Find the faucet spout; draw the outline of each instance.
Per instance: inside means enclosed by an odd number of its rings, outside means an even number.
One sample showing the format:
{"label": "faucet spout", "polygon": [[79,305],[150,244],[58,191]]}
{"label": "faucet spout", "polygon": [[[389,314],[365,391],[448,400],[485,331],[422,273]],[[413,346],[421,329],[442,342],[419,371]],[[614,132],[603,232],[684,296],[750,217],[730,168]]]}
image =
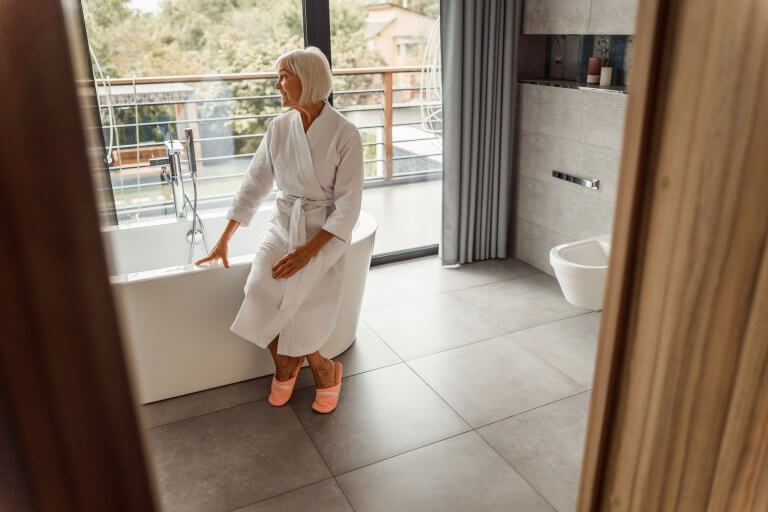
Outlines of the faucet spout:
{"label": "faucet spout", "polygon": [[183,147],[179,140],[173,140],[165,141],[166,156],[162,158],[154,158],[150,159],[150,165],[162,165],[162,173],[166,180],[171,186],[173,194],[175,212],[178,218],[185,218],[185,199],[182,175],[181,152],[183,151]]}

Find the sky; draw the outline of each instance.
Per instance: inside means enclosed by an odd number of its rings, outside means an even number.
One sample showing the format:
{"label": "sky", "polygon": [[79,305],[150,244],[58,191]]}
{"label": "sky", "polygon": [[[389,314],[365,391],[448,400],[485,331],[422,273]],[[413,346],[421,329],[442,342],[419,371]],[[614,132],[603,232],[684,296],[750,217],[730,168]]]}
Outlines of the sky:
{"label": "sky", "polygon": [[159,10],[160,6],[160,0],[131,0],[129,3],[129,7],[133,9],[147,12]]}

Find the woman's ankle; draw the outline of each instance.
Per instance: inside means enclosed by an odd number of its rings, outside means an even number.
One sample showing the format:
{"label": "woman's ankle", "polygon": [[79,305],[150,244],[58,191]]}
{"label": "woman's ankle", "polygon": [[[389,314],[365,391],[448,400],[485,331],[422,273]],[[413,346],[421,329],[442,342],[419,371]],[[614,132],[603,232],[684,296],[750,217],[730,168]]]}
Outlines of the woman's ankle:
{"label": "woman's ankle", "polygon": [[298,362],[298,357],[284,356],[280,360],[280,362],[276,363],[276,368],[275,375],[278,381],[286,381],[290,379],[290,375]]}
{"label": "woman's ankle", "polygon": [[323,365],[314,372],[314,376],[316,388],[324,388],[331,387],[335,384],[334,380],[335,372],[335,363],[330,359],[326,359],[320,364]]}

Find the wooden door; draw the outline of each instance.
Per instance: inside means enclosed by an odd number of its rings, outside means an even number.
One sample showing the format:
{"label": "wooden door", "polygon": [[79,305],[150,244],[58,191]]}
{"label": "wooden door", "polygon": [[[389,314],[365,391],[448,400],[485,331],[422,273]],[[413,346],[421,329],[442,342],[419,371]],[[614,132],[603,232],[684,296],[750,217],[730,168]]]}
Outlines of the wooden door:
{"label": "wooden door", "polygon": [[611,261],[599,346],[578,510],[665,511],[768,511],[768,158],[768,3],[764,0],[641,0],[632,72]]}
{"label": "wooden door", "polygon": [[89,161],[87,138],[94,136],[93,86],[75,89],[75,79],[89,79],[89,67],[82,37],[78,1],[10,0],[0,5],[0,246],[0,326],[0,477],[11,484],[0,486],[0,511],[151,511],[156,510],[145,450],[113,305],[95,198],[105,188],[91,179],[91,168],[102,179],[97,159]]}
{"label": "wooden door", "polygon": [[[763,0],[641,0],[609,280],[604,312],[578,510],[722,510],[747,511],[768,509],[768,340],[768,97],[768,4]],[[0,506],[33,504],[41,511],[131,510],[144,512],[157,509],[109,285],[87,155],[88,111],[82,112],[74,84],[84,53],[78,27],[71,22],[77,1],[6,1],[0,11],[0,226],[0,290],[2,294],[0,354],[0,439],[3,444],[0,474],[13,473],[20,496],[0,495]]]}

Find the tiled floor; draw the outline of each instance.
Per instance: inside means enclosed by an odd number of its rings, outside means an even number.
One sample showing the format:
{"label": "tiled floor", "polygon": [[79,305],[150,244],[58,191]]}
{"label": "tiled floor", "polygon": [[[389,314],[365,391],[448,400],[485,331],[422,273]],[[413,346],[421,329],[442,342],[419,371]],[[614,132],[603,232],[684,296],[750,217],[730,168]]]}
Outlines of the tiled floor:
{"label": "tiled floor", "polygon": [[166,511],[443,511],[570,511],[575,504],[600,315],[574,307],[564,300],[554,279],[515,259],[481,262],[443,269],[435,256],[371,269],[356,343],[338,358],[345,367],[340,406],[329,416],[311,411],[314,389],[310,368],[302,368],[290,405],[275,409],[266,403],[271,376],[144,406],[157,485]]}

